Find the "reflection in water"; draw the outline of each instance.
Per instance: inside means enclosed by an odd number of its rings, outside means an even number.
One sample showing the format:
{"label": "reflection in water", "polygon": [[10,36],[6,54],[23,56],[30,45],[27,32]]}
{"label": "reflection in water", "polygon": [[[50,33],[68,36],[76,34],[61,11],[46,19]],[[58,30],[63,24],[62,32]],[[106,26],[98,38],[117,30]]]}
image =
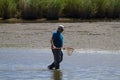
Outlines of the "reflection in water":
{"label": "reflection in water", "polygon": [[62,80],[62,72],[59,70],[54,70],[53,73],[53,78],[52,76],[53,80]]}

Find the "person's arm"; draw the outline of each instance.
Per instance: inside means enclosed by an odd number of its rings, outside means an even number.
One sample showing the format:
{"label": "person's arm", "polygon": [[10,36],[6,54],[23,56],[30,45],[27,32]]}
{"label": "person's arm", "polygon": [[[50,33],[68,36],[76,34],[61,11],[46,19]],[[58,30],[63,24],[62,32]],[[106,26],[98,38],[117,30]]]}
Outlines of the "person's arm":
{"label": "person's arm", "polygon": [[66,48],[66,46],[63,45],[62,48],[64,51]]}
{"label": "person's arm", "polygon": [[51,48],[54,49],[57,47],[54,45],[53,39],[51,39]]}

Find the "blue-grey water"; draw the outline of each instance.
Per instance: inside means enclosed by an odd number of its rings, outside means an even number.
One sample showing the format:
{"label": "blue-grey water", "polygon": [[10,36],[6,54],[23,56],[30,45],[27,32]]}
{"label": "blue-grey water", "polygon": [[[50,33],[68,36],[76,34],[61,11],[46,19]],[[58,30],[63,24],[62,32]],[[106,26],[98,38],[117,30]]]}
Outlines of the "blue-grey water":
{"label": "blue-grey water", "polygon": [[0,80],[120,80],[120,52],[118,51],[114,52],[116,51],[78,51],[74,52],[72,56],[68,56],[66,55],[66,51],[64,51],[64,58],[62,64],[61,62],[61,67],[60,71],[48,70],[47,71],[47,67],[53,60],[53,58],[51,50],[47,49],[33,49],[7,48],[0,48]]}

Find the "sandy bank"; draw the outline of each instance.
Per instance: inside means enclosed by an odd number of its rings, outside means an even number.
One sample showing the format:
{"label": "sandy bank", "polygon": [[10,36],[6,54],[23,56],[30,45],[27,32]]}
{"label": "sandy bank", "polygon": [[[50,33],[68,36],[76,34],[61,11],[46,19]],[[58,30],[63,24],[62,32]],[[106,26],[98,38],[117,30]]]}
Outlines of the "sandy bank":
{"label": "sandy bank", "polygon": [[80,23],[76,22],[78,23],[18,23],[12,24],[4,23],[0,23],[0,47],[10,47],[35,48],[50,48],[50,40],[52,32],[52,31],[56,29],[59,24],[61,24],[65,26],[64,39],[65,37],[65,45],[68,46],[72,47],[76,49],[85,49],[92,50],[90,49],[97,50],[120,50],[120,35],[119,37],[120,31],[120,22],[91,22],[93,23],[86,22]]}

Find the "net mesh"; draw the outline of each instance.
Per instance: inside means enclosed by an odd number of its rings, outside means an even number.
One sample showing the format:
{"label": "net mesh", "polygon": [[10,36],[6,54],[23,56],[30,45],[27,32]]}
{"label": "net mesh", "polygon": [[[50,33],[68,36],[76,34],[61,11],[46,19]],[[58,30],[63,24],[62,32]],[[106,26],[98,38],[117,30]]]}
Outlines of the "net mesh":
{"label": "net mesh", "polygon": [[73,48],[68,48],[70,47],[66,48],[68,56],[71,56],[74,50]]}

